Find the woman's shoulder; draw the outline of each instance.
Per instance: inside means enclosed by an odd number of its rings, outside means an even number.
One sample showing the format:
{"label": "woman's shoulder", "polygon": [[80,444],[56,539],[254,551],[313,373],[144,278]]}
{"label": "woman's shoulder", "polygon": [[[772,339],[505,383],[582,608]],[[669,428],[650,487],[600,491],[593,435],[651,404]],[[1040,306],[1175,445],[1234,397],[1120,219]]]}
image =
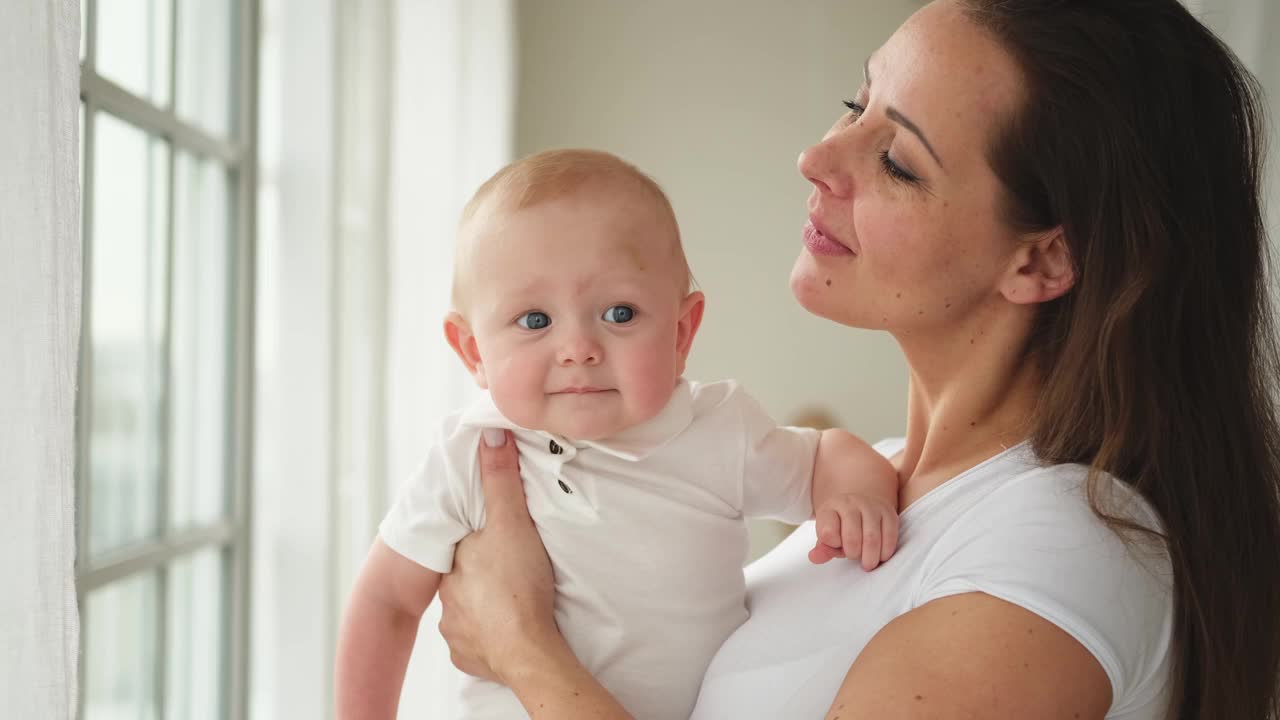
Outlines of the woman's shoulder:
{"label": "woman's shoulder", "polygon": [[1111,680],[1117,706],[1149,703],[1167,690],[1173,613],[1172,574],[1157,514],[1132,486],[1104,473],[1092,473],[1080,464],[1048,464],[1038,459],[1027,445],[990,464],[966,494],[971,502],[953,497],[959,513],[949,518],[922,560],[913,606],[963,592],[983,592],[1032,611],[1070,633],[1097,658]]}

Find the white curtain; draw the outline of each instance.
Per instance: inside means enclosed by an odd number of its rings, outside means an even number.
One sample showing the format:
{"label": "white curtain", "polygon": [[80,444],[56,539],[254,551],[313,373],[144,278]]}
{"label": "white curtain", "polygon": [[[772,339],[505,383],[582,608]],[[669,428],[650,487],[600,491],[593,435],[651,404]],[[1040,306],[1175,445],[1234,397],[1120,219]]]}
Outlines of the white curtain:
{"label": "white curtain", "polygon": [[0,499],[0,565],[5,575],[0,597],[0,713],[7,717],[58,720],[74,716],[76,705],[78,622],[74,584],[74,413],[80,326],[81,254],[79,220],[78,137],[80,12],[76,0],[7,0],[0,4]]}
{"label": "white curtain", "polygon": [[330,717],[335,605],[333,595],[334,431],[335,232],[334,228],[336,95],[335,50],[338,17],[336,0],[262,0],[261,9],[258,205],[256,263],[250,634],[250,720]]}
{"label": "white curtain", "polygon": [[[471,398],[477,390],[443,339],[442,320],[447,310],[455,225],[464,202],[479,184],[511,158],[514,133],[514,0],[399,0],[395,4],[393,111],[391,162],[387,316],[388,361],[385,382],[387,436],[384,484],[376,506],[379,517],[425,452],[424,439],[439,420]],[[402,696],[400,718],[458,718],[447,651],[438,637],[438,604],[423,620]]]}
{"label": "white curtain", "polygon": [[[393,496],[423,455],[429,428],[472,396],[471,382],[443,340],[441,324],[448,302],[454,226],[464,201],[482,180],[511,158],[514,81],[512,0],[402,0],[375,4],[356,0],[264,0],[261,78],[254,527],[252,715],[258,719],[331,716],[335,631],[356,573]],[[436,620],[427,619],[408,672],[401,717],[454,717],[447,652],[436,638]]]}

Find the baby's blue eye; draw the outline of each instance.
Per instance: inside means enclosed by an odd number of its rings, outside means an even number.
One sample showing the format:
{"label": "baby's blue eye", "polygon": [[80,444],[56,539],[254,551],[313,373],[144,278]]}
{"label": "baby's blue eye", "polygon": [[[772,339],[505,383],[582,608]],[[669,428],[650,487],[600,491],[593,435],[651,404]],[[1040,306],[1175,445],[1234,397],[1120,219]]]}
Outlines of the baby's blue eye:
{"label": "baby's blue eye", "polygon": [[623,324],[630,322],[635,317],[635,311],[632,307],[625,305],[615,305],[607,309],[601,318],[607,322]]}
{"label": "baby's blue eye", "polygon": [[522,315],[516,320],[517,324],[527,329],[534,330],[539,330],[551,325],[551,318],[545,313],[538,311],[532,311]]}

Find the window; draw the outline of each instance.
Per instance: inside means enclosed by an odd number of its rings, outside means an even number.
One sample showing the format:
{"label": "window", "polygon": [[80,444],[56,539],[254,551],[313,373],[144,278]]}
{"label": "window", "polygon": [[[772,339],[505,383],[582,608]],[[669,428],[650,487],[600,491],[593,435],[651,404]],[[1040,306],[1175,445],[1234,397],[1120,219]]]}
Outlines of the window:
{"label": "window", "polygon": [[83,0],[81,99],[84,266],[82,355],[77,407],[77,584],[82,626],[80,716],[87,720],[244,718],[248,618],[250,378],[256,120],[257,0]]}

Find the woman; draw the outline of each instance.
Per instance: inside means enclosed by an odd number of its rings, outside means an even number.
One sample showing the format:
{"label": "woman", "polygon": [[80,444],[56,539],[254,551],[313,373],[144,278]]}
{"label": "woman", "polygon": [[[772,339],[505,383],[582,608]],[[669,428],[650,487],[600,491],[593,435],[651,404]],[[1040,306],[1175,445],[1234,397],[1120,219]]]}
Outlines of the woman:
{"label": "woman", "polygon": [[[1174,0],[939,0],[918,12],[869,59],[862,88],[824,139],[801,155],[798,168],[811,183],[810,224],[792,276],[793,293],[808,311],[849,326],[886,329],[899,341],[911,370],[906,438],[880,444],[900,474],[901,545],[891,562],[866,575],[848,563],[810,564],[811,523],[748,571],[750,616],[708,668],[695,717],[1054,718],[1274,718],[1280,637],[1280,583],[1273,558],[1280,543],[1280,446],[1272,396],[1276,356],[1264,286],[1265,240],[1259,209],[1260,121],[1256,85],[1228,51]],[[463,543],[443,590],[445,632],[458,667],[511,685],[534,718],[629,717],[579,665],[553,625],[550,569],[525,510],[510,447],[482,449],[490,526]]]}

